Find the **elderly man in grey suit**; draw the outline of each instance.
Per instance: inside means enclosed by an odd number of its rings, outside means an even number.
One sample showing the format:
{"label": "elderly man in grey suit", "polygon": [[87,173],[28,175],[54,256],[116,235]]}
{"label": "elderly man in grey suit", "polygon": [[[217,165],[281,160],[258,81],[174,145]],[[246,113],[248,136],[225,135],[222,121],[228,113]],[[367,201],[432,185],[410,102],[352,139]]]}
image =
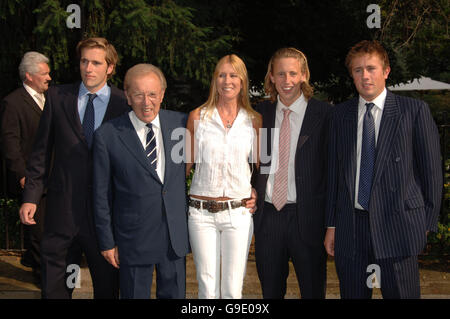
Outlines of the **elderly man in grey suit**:
{"label": "elderly man in grey suit", "polygon": [[[330,139],[327,214],[327,231],[324,244],[329,255],[334,255],[342,298],[371,298],[373,286],[380,286],[383,298],[420,298],[418,261],[418,255],[425,246],[428,232],[437,230],[437,225],[443,182],[438,131],[427,104],[422,101],[392,94],[384,87],[390,71],[389,60],[385,50],[377,41],[362,41],[351,48],[346,59],[346,64],[360,96],[336,106],[333,118]],[[377,276],[377,284],[372,283],[373,273]]]}

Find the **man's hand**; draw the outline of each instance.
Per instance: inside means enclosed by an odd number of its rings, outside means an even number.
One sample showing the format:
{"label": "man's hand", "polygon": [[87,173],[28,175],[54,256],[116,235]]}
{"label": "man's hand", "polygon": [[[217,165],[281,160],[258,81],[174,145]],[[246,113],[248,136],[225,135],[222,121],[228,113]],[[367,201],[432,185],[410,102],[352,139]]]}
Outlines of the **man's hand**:
{"label": "man's hand", "polygon": [[36,214],[37,205],[33,203],[23,203],[20,208],[19,213],[21,222],[26,225],[32,225],[36,224],[36,223],[34,219],[35,212]]}
{"label": "man's hand", "polygon": [[254,214],[257,209],[256,203],[257,199],[257,193],[255,189],[253,187],[251,193],[251,198],[246,200],[246,208],[250,208],[250,213]]}
{"label": "man's hand", "polygon": [[120,262],[119,261],[119,256],[117,246],[112,249],[104,251],[101,252],[102,256],[114,267],[118,269],[119,269]]}
{"label": "man's hand", "polygon": [[324,244],[326,251],[330,256],[334,256],[334,252],[335,234],[335,228],[328,228],[325,237]]}

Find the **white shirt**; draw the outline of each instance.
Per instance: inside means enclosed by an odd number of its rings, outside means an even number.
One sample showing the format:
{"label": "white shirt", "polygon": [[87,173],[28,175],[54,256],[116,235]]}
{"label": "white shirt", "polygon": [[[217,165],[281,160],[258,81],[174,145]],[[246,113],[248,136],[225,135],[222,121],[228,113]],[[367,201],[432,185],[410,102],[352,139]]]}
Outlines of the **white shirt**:
{"label": "white shirt", "polygon": [[39,93],[29,86],[27,84],[23,83],[23,85],[26,90],[37,104],[40,108],[42,110],[43,110],[45,102],[45,96],[43,93]]}
{"label": "white shirt", "polygon": [[371,109],[371,113],[374,119],[375,125],[375,146],[377,145],[378,135],[385,102],[387,93],[386,87],[383,92],[376,97],[373,101],[367,101],[360,96],[359,98],[358,109],[357,136],[357,165],[356,169],[355,192],[355,208],[362,210],[365,210],[358,202],[358,201],[360,170],[362,143],[363,124],[364,116],[367,109],[365,104],[370,102],[376,105]]}
{"label": "white shirt", "polygon": [[196,121],[194,133],[195,138],[194,141],[196,150],[195,157],[195,171],[190,188],[190,194],[194,195],[212,197],[227,197],[235,199],[241,199],[250,197],[251,193],[251,172],[249,163],[249,159],[252,153],[252,149],[256,150],[257,143],[256,134],[253,128],[253,123],[251,117],[244,109],[240,109],[230,129],[226,130],[223,125],[221,118],[215,107],[212,114],[204,116],[206,109],[202,109],[200,116],[200,121]]}
{"label": "white shirt", "polygon": [[[159,113],[152,122],[152,128],[154,132],[156,138],[157,156],[157,169],[156,169],[158,176],[162,182],[164,182],[165,170],[165,156],[164,147],[159,116]],[[143,121],[140,120],[133,111],[129,111],[129,117],[135,129],[141,143],[145,151],[147,134],[150,130]]]}
{"label": "white shirt", "polygon": [[[273,138],[271,166],[270,172],[276,172],[276,168],[278,167],[279,147],[279,136],[281,125],[284,115],[283,109],[288,108],[292,111],[289,116],[290,124],[290,151],[288,169],[288,194],[287,203],[296,203],[295,167],[295,156],[297,149],[297,144],[306,110],[307,106],[307,101],[302,92],[301,96],[288,107],[284,105],[278,97],[278,102],[276,108],[275,128],[278,128],[274,132]],[[274,174],[269,174],[266,189],[265,201],[272,203],[272,199],[274,180]]]}

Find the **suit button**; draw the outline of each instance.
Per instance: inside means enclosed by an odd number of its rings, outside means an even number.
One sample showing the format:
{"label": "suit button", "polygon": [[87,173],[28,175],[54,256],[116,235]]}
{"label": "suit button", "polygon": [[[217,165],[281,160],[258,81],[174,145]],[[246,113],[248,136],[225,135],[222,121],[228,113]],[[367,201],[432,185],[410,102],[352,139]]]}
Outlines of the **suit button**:
{"label": "suit button", "polygon": [[162,191],[162,195],[166,195],[167,191]]}
{"label": "suit button", "polygon": [[398,162],[402,159],[400,157],[396,157],[395,162]]}

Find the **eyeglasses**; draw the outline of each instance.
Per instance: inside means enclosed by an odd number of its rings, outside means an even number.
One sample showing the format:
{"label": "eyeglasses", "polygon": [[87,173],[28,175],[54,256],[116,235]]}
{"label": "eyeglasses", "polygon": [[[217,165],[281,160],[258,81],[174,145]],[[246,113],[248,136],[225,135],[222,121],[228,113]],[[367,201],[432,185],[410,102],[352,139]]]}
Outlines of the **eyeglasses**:
{"label": "eyeglasses", "polygon": [[153,92],[147,93],[141,92],[138,92],[131,94],[132,98],[137,102],[141,103],[147,100],[145,99],[148,98],[152,101],[158,100],[158,99],[160,96],[160,94]]}

